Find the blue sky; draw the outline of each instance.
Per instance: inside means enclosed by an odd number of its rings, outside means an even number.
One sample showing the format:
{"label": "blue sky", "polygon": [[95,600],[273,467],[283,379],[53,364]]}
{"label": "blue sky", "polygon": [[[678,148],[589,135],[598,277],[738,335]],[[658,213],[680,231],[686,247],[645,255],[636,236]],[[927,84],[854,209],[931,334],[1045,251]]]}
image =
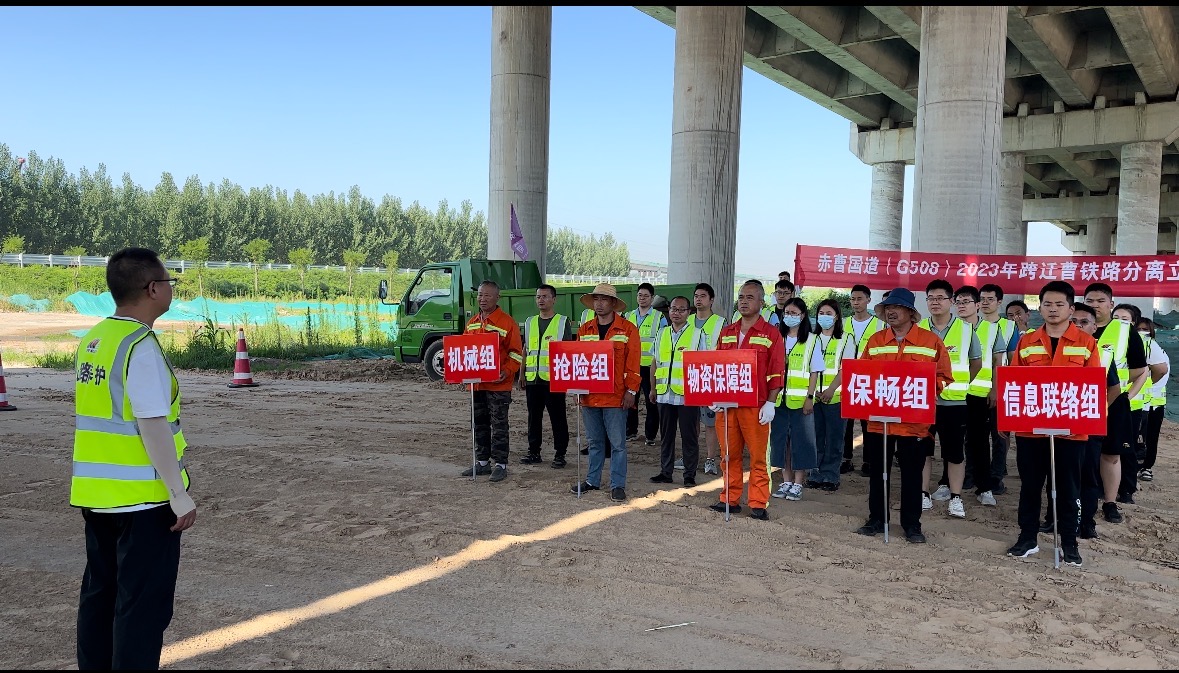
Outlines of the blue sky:
{"label": "blue sky", "polygon": [[[31,151],[61,159],[71,173],[104,165],[116,181],[127,171],[138,184],[152,189],[166,170],[180,183],[193,174],[206,183],[228,179],[246,188],[268,185],[312,194],[347,191],[354,184],[375,201],[388,194],[432,208],[443,198],[455,205],[467,199],[485,213],[489,195],[490,7],[189,8],[24,8],[0,7],[8,47],[4,79],[7,103],[0,107],[0,140],[19,156]],[[553,9],[549,225],[598,235],[608,232],[628,244],[632,259],[666,263],[671,134],[674,31],[631,6],[598,8],[558,7]],[[747,69],[744,74],[736,268],[739,273],[771,276],[791,266],[795,243],[866,248],[871,172],[848,151],[850,122]],[[1029,232],[1028,254],[1067,254],[1053,225],[1033,222]],[[904,245],[908,245],[913,170],[907,169]]]}

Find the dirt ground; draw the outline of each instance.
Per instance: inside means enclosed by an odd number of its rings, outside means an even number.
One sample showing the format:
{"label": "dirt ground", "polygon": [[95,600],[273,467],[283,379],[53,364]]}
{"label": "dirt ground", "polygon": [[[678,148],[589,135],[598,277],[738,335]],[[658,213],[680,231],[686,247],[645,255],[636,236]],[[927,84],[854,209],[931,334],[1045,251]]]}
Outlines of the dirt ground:
{"label": "dirt ground", "polygon": [[[180,373],[197,524],[185,534],[174,621],[165,638],[164,666],[171,668],[475,668],[765,669],[770,668],[1178,668],[1179,659],[1179,499],[1175,490],[1177,427],[1167,422],[1155,481],[1144,485],[1120,526],[1099,522],[1100,539],[1080,542],[1085,567],[1053,570],[1050,536],[1041,536],[1041,554],[1023,562],[1003,556],[1016,537],[1015,509],[1019,485],[1012,451],[1007,493],[996,508],[984,508],[968,496],[966,521],[949,519],[942,502],[922,517],[928,545],[855,535],[866,514],[866,479],[852,473],[836,493],[807,492],[802,502],[770,501],[768,523],[711,512],[722,484],[711,477],[692,490],[647,481],[658,471],[656,447],[630,446],[628,501],[616,505],[601,491],[577,498],[568,491],[578,475],[575,461],[563,470],[517,464],[526,444],[523,395],[511,406],[512,456],[508,479],[498,484],[458,476],[470,461],[469,392],[427,381],[419,369],[384,361],[323,362],[296,372],[255,374],[257,389],[228,389],[229,374]],[[73,668],[77,595],[85,560],[81,514],[67,506],[72,442],[72,376],[58,371],[8,366],[5,379],[13,410],[0,416],[0,668]],[[10,313],[0,320],[0,344],[16,332]],[[543,457],[553,456],[547,433]]]}

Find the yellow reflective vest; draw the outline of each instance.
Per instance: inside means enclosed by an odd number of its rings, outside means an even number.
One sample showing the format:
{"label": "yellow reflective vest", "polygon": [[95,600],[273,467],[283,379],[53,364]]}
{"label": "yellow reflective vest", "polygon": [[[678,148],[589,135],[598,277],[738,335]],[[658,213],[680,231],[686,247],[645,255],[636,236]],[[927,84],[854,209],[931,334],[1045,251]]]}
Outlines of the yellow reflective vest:
{"label": "yellow reflective vest", "polygon": [[625,313],[623,316],[638,327],[641,345],[640,356],[640,366],[649,367],[653,360],[653,349],[656,335],[659,329],[666,325],[663,314],[652,307],[640,321],[637,309]]}
{"label": "yellow reflective vest", "polygon": [[724,326],[724,320],[717,314],[713,314],[705,322],[701,328],[695,328],[695,315],[689,319],[689,324],[693,326],[698,336],[698,341],[695,350],[712,350],[718,347],[720,331]]}
{"label": "yellow reflective vest", "polygon": [[584,308],[581,314],[580,321],[583,324],[588,321],[595,318],[595,314],[593,310],[589,308]]}
{"label": "yellow reflective vest", "polygon": [[1111,363],[1116,367],[1120,385],[1122,393],[1128,392],[1130,386],[1127,355],[1130,332],[1131,327],[1117,320],[1111,320],[1104,329],[1098,343],[1102,364],[1107,370]]}
{"label": "yellow reflective vest", "polygon": [[980,362],[980,370],[970,382],[968,388],[968,394],[979,397],[986,397],[990,394],[993,384],[993,368],[994,346],[996,341],[1001,335],[1001,329],[999,325],[990,322],[980,317],[975,328],[980,343],[982,355]]}
{"label": "yellow reflective vest", "polygon": [[811,373],[811,362],[815,346],[818,342],[816,335],[812,333],[805,342],[796,342],[787,354],[786,363],[786,379],[784,391],[780,392],[777,406],[781,406],[783,401],[788,409],[801,409],[807,399]]}
{"label": "yellow reflective vest", "polygon": [[[127,376],[132,350],[142,341],[155,338],[154,332],[144,324],[130,319],[106,318],[89,331],[80,341],[75,362],[75,427],[70,504],[77,507],[103,509],[170,502],[168,488],[153,467],[138,428],[126,390]],[[166,419],[171,426],[184,487],[188,488],[190,479],[182,461],[187,443],[179,426],[180,396],[178,382],[168,362],[171,379],[171,406]]]}
{"label": "yellow reflective vest", "polygon": [[[856,343],[855,353],[857,358],[863,355],[868,339],[875,333],[880,330],[886,328],[886,323],[873,314],[868,322],[863,332]],[[843,331],[845,336],[849,338],[856,339],[853,324],[853,315],[843,319]]]}
{"label": "yellow reflective vest", "polygon": [[567,330],[567,317],[556,313],[549,323],[546,330],[541,335],[539,327],[540,316],[536,315],[527,319],[524,325],[525,357],[525,381],[534,381],[537,377],[546,382],[550,379],[549,341],[562,341]]}
{"label": "yellow reflective vest", "polygon": [[689,350],[697,350],[697,331],[689,322],[673,341],[673,329],[670,325],[660,329],[657,339],[658,362],[655,373],[655,390],[657,395],[664,395],[669,389],[676,395],[684,395],[684,381],[683,352]]}
{"label": "yellow reflective vest", "polygon": [[[940,395],[941,399],[949,401],[964,401],[969,390],[970,378],[969,354],[974,332],[973,327],[955,316],[943,340],[949,354],[954,382],[946,386]],[[923,328],[935,333],[933,329],[929,318],[924,318],[918,325]]]}
{"label": "yellow reflective vest", "polygon": [[[1152,390],[1153,384],[1150,378],[1148,367],[1147,380],[1140,389],[1138,394],[1130,400],[1132,410],[1139,410],[1150,407],[1153,396]],[[1143,343],[1145,356],[1149,357],[1151,349],[1152,341],[1150,337],[1146,335],[1138,334]]]}
{"label": "yellow reflective vest", "polygon": [[[823,351],[825,363],[825,370],[820,376],[820,389],[825,390],[829,387],[841,370],[842,357],[846,342],[854,339],[854,334],[845,331],[840,338],[829,337]],[[836,387],[829,404],[838,404],[841,400],[841,389]],[[822,342],[823,336],[819,335],[817,339]]]}

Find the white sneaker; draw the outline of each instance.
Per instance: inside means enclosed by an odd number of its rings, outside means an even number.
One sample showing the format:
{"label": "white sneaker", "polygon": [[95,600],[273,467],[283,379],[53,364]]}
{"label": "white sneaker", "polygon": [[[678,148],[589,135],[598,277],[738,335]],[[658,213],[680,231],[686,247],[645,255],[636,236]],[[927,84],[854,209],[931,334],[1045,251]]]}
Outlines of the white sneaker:
{"label": "white sneaker", "polygon": [[925,511],[933,509],[933,502],[929,495],[922,493],[922,510]]}
{"label": "white sneaker", "polygon": [[985,506],[997,506],[997,502],[991,490],[988,490],[978,495],[977,499],[979,503]]}
{"label": "white sneaker", "polygon": [[938,501],[947,501],[951,499],[951,491],[947,485],[940,485],[932,495],[932,499]]}
{"label": "white sneaker", "polygon": [[684,466],[683,459],[678,457],[674,463],[673,469],[678,470],[683,470]]}
{"label": "white sneaker", "polygon": [[783,482],[780,486],[772,495],[772,497],[779,498],[786,498],[794,484],[791,482]]}
{"label": "white sneaker", "polygon": [[949,501],[948,510],[949,515],[958,518],[965,518],[966,516],[965,510],[961,498],[954,498]]}
{"label": "white sneaker", "polygon": [[802,500],[803,484],[799,483],[794,483],[784,497],[788,500],[797,501]]}

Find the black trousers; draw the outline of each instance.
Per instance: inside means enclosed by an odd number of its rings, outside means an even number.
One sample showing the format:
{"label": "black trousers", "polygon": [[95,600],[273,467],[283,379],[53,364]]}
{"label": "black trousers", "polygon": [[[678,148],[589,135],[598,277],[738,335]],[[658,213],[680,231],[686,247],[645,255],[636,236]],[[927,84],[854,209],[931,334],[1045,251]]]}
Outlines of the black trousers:
{"label": "black trousers", "polygon": [[[845,424],[843,458],[846,462],[853,460],[853,450],[854,428],[855,421],[850,420]],[[860,418],[859,423],[862,437],[866,440],[867,434],[867,421]],[[863,443],[860,450],[865,449]],[[868,462],[865,458],[864,463]]]}
{"label": "black trousers", "polygon": [[650,366],[640,366],[640,372],[641,382],[640,389],[635,406],[627,411],[626,424],[626,437],[638,434],[638,413],[639,399],[645,404],[644,437],[648,440],[654,440],[660,427],[658,405],[650,401]]}
{"label": "black trousers", "polygon": [[1137,478],[1136,427],[1133,423],[1134,413],[1131,409],[1126,394],[1122,393],[1109,407],[1107,417],[1108,431],[1102,453],[1120,456],[1121,477],[1117,491],[1119,495],[1131,495],[1137,491]]}
{"label": "black trousers", "polygon": [[1165,416],[1165,406],[1156,406],[1148,413],[1144,431],[1145,449],[1145,457],[1142,465],[1142,469],[1152,469],[1156,461],[1158,446],[1161,430],[1161,426]]}
{"label": "black trousers", "polygon": [[1101,451],[1105,436],[1091,436],[1085,444],[1082,460],[1080,481],[1081,487],[1081,523],[1095,525],[1095,517],[1099,502],[1103,497],[1103,487],[1100,473]]}
{"label": "black trousers", "polygon": [[900,467],[901,491],[901,524],[906,534],[921,531],[922,479],[925,462],[925,453],[916,437],[889,435],[887,457],[883,455],[884,435],[870,432],[864,435],[864,452],[870,469],[869,508],[869,520],[881,523],[885,522],[884,481],[883,477],[886,468],[890,475],[894,455]]}
{"label": "black trousers", "polygon": [[477,390],[473,393],[474,401],[474,431],[477,450],[477,459],[481,461],[491,461],[498,464],[507,464],[509,452],[509,440],[508,411],[511,400],[511,391],[481,391]]}
{"label": "black trousers", "polygon": [[660,439],[660,470],[662,475],[670,477],[674,473],[675,445],[677,430],[681,439],[684,468],[683,479],[694,480],[698,466],[699,456],[700,407],[669,404],[659,404]]}
{"label": "black trousers", "polygon": [[87,562],[81,586],[77,625],[77,655],[79,670],[159,669],[164,632],[171,621],[179,563],[181,533],[168,530],[177,520],[167,504],[146,510],[124,513],[96,513],[84,509]]}
{"label": "black trousers", "polygon": [[[1018,515],[1020,530],[1020,539],[1035,540],[1040,523],[1041,491],[1051,476],[1050,444],[1048,438],[1016,436],[1017,466],[1021,482]],[[1062,546],[1075,545],[1078,531],[1078,511],[1077,506],[1080,490],[1080,474],[1086,451],[1085,441],[1055,439],[1055,454],[1058,519],[1057,523]]]}
{"label": "black trousers", "polygon": [[525,385],[528,432],[528,451],[530,456],[539,456],[541,452],[543,415],[547,410],[552,428],[555,458],[564,458],[569,444],[569,431],[566,410],[566,393],[551,393],[548,381],[538,380]]}
{"label": "black trousers", "polygon": [[990,430],[991,408],[986,397],[967,395],[966,454],[968,468],[973,476],[976,494],[981,494],[992,489],[993,485],[992,456],[992,447],[990,441]]}
{"label": "black trousers", "polygon": [[1001,438],[997,428],[997,411],[994,407],[989,409],[989,419],[990,437],[992,449],[991,464],[992,487],[996,486],[1002,479],[1008,475],[1007,462],[1009,440]]}

